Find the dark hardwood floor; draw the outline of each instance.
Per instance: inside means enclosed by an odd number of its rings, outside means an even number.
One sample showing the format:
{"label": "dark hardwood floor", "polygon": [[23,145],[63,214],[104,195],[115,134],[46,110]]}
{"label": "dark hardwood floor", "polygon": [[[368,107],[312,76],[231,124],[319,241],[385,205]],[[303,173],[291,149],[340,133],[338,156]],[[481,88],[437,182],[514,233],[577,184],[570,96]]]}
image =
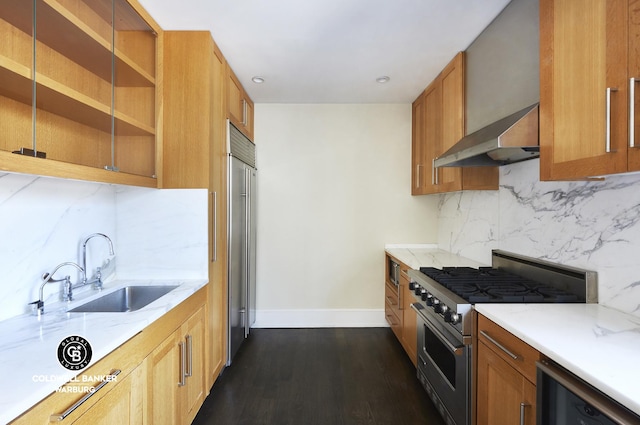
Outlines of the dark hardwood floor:
{"label": "dark hardwood floor", "polygon": [[402,424],[445,425],[417,379],[414,367],[389,328],[332,328],[328,329],[254,329],[237,354],[232,365],[225,370],[216,383],[194,421],[195,425],[213,424],[222,425],[257,425],[261,424],[292,425],[376,424],[381,425]]}

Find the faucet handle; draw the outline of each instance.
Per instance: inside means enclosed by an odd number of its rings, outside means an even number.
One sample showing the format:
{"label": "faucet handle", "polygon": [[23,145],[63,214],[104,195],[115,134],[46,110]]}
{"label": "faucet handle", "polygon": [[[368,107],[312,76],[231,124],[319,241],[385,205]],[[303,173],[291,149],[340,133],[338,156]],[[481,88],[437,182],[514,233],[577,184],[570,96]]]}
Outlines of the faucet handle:
{"label": "faucet handle", "polygon": [[44,312],[44,302],[41,300],[37,300],[32,302],[31,301],[28,305],[32,306],[31,307],[32,314],[38,316],[42,315]]}

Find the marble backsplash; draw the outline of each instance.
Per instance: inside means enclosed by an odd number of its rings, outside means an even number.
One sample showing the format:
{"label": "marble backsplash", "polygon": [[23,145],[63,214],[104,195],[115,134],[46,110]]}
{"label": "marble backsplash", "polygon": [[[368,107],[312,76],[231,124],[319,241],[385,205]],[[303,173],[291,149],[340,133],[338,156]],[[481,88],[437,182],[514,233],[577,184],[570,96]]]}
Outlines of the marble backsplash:
{"label": "marble backsplash", "polygon": [[[37,299],[42,274],[50,271],[59,264],[70,261],[81,263],[81,242],[87,235],[98,232],[106,234],[113,240],[116,255],[114,273],[107,279],[150,278],[207,278],[207,217],[208,199],[206,190],[162,190],[94,183],[10,173],[0,173],[0,298],[2,302],[0,321],[29,311],[28,303]],[[88,270],[93,270],[109,257],[108,244],[95,237],[87,245]],[[56,279],[69,274],[74,284],[80,277],[72,267],[64,267],[55,274]],[[56,283],[45,286],[45,299],[58,296],[60,288]]]}
{"label": "marble backsplash", "polygon": [[539,177],[539,159],[500,167],[500,187],[498,191],[469,191],[440,195],[438,244],[440,248],[485,263],[491,263],[491,249],[501,249],[555,262],[598,271],[599,303],[640,317],[640,174],[627,174],[608,177],[603,181],[559,182],[540,182]]}

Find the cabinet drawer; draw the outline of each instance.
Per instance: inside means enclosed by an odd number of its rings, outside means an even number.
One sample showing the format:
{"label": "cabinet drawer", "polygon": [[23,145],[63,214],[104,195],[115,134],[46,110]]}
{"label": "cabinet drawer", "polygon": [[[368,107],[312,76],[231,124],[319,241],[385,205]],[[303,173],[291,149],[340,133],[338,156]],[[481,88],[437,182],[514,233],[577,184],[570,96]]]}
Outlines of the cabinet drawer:
{"label": "cabinet drawer", "polygon": [[385,303],[398,315],[401,309],[400,303],[399,288],[392,284],[388,282],[385,285]]}
{"label": "cabinet drawer", "polygon": [[478,318],[478,340],[482,342],[499,356],[523,375],[528,380],[534,384],[536,381],[536,363],[541,357],[540,353],[535,349],[501,327],[479,313]]}

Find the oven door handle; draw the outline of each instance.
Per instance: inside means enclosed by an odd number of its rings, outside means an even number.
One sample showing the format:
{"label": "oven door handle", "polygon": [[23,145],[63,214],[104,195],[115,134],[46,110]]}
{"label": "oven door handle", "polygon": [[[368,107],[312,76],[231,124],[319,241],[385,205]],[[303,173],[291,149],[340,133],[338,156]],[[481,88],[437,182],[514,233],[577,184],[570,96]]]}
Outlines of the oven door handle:
{"label": "oven door handle", "polygon": [[421,304],[417,303],[412,303],[411,307],[420,317],[428,328],[445,344],[450,351],[456,355],[460,355],[463,353],[464,345],[461,346],[457,346],[451,343],[442,332],[432,325],[427,317],[421,312],[424,308]]}

